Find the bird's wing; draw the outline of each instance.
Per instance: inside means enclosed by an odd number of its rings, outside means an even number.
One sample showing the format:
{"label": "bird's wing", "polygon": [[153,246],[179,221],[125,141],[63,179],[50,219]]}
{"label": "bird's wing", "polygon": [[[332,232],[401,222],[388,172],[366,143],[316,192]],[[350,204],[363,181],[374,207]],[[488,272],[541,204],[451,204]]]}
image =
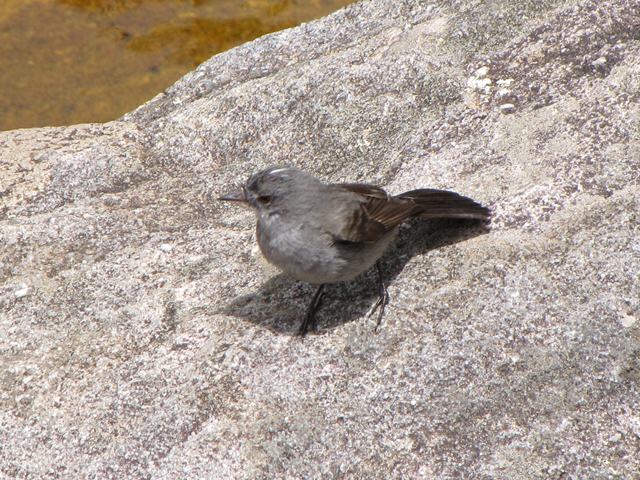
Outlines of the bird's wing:
{"label": "bird's wing", "polygon": [[417,216],[424,218],[457,218],[466,219],[489,220],[491,215],[490,210],[469,198],[450,191],[431,189],[421,189],[409,191],[397,196],[392,196],[380,187],[364,184],[350,184],[336,184],[338,188],[357,194],[361,201],[349,220],[344,226],[336,237],[340,240],[350,242],[368,242],[375,241],[410,217]]}
{"label": "bird's wing", "polygon": [[357,194],[360,200],[359,207],[354,210],[350,219],[345,224],[338,236],[340,240],[351,242],[370,242],[375,241],[414,214],[415,205],[412,200],[388,195],[386,191],[379,187],[371,185],[349,183],[351,184],[339,184],[335,187]]}

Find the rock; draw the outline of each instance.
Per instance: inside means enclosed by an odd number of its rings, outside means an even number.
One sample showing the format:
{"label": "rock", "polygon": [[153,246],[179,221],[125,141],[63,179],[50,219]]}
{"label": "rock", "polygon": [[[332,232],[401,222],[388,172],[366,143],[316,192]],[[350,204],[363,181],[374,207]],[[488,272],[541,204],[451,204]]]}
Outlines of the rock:
{"label": "rock", "polygon": [[622,440],[622,436],[620,433],[616,433],[612,435],[608,439],[610,443],[617,443],[621,441]]}
{"label": "rock", "polygon": [[510,90],[506,88],[500,88],[496,93],[496,97],[501,100],[507,98],[509,98],[512,94],[511,90]]}
{"label": "rock", "polygon": [[476,90],[487,91],[492,84],[492,80],[489,78],[480,78],[480,79],[472,77],[468,81],[468,86]]}
{"label": "rock", "polygon": [[488,67],[484,66],[476,70],[472,76],[467,80],[467,86],[472,89],[482,92],[488,92],[493,82],[492,79],[487,77],[489,71]]}
{"label": "rock", "polygon": [[28,286],[23,286],[15,291],[14,294],[17,299],[19,299],[28,295],[32,292],[32,288]]}
{"label": "rock", "polygon": [[508,78],[510,79],[498,79],[496,82],[498,86],[506,89],[512,85],[514,81],[512,78]]}
{"label": "rock", "polygon": [[602,68],[606,65],[607,61],[608,60],[604,57],[599,57],[599,58],[593,61],[592,64],[595,68]]}
{"label": "rock", "polygon": [[499,108],[502,113],[513,113],[515,110],[515,105],[511,103],[505,103],[501,105],[500,104]]}
{"label": "rock", "polygon": [[619,321],[623,327],[627,328],[631,327],[637,322],[637,318],[631,315],[625,314],[623,314]]}
{"label": "rock", "polygon": [[485,66],[478,68],[474,73],[476,78],[480,79],[484,78],[488,75],[489,69],[487,66]]}
{"label": "rock", "polygon": [[[640,135],[638,2],[629,0],[520,2],[407,2],[372,0],[355,4],[324,19],[264,37],[214,57],[148,103],[117,122],[0,133],[0,471],[7,478],[332,478],[604,478],[614,471],[622,478],[633,478],[640,469],[637,445],[640,429],[639,361],[640,269]],[[375,299],[374,275],[329,288],[319,318],[322,331],[301,341],[294,336],[313,288],[277,275],[252,254],[254,221],[250,212],[214,200],[257,170],[274,164],[293,164],[332,181],[372,181],[395,193],[418,187],[450,188],[490,205],[495,215],[490,233],[464,230],[448,222],[406,227],[382,264],[392,297],[379,335],[364,316]],[[465,86],[471,66],[486,66],[493,79],[514,79],[507,87],[517,99],[517,110],[506,116],[499,112],[500,98],[484,95],[481,102]],[[19,284],[30,285],[36,293],[15,299]],[[606,68],[596,71],[589,62],[606,54]]]}

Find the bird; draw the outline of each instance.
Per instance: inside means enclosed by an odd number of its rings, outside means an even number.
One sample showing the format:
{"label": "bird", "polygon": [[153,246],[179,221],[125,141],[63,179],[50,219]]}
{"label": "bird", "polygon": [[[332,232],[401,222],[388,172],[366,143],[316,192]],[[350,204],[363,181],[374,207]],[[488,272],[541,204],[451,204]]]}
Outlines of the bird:
{"label": "bird", "polygon": [[451,191],[435,189],[418,189],[392,196],[379,186],[362,183],[326,183],[311,174],[292,166],[278,166],[268,168],[251,175],[239,190],[220,196],[219,201],[238,202],[251,208],[256,216],[256,236],[259,247],[266,260],[291,277],[318,286],[298,331],[303,338],[311,329],[316,331],[316,313],[320,305],[325,285],[352,280],[375,266],[378,276],[378,299],[369,313],[378,312],[376,331],[380,325],[389,296],[378,261],[394,239],[400,224],[413,217],[428,219],[469,219],[489,221],[492,213],[488,208],[467,197]]}

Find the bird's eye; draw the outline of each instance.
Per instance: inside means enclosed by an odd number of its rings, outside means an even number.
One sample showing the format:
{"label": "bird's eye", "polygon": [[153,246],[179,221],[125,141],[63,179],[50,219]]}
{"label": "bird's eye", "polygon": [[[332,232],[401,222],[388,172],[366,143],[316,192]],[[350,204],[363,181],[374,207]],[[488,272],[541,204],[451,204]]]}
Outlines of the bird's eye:
{"label": "bird's eye", "polygon": [[261,204],[263,205],[267,205],[271,202],[272,198],[271,196],[265,195],[263,196],[261,196],[257,197],[257,201]]}

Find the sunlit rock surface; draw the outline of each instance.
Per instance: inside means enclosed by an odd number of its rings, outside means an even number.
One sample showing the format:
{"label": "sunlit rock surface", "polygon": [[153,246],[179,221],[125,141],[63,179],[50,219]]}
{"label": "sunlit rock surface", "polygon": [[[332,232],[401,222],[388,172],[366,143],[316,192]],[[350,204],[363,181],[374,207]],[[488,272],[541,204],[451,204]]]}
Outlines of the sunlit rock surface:
{"label": "sunlit rock surface", "polygon": [[[9,478],[483,478],[487,479],[632,478],[640,472],[640,35],[640,1],[405,2],[379,0],[356,4],[325,19],[262,38],[209,60],[165,92],[119,121],[106,124],[3,132],[0,140],[0,475]],[[319,317],[321,331],[301,341],[294,335],[313,290],[266,267],[255,248],[252,213],[214,200],[257,170],[273,164],[293,164],[332,181],[370,181],[395,193],[419,187],[451,188],[491,206],[495,215],[490,233],[458,236],[448,223],[404,229],[383,264],[392,298],[379,335],[365,314],[375,300],[374,275],[330,288]]]}

